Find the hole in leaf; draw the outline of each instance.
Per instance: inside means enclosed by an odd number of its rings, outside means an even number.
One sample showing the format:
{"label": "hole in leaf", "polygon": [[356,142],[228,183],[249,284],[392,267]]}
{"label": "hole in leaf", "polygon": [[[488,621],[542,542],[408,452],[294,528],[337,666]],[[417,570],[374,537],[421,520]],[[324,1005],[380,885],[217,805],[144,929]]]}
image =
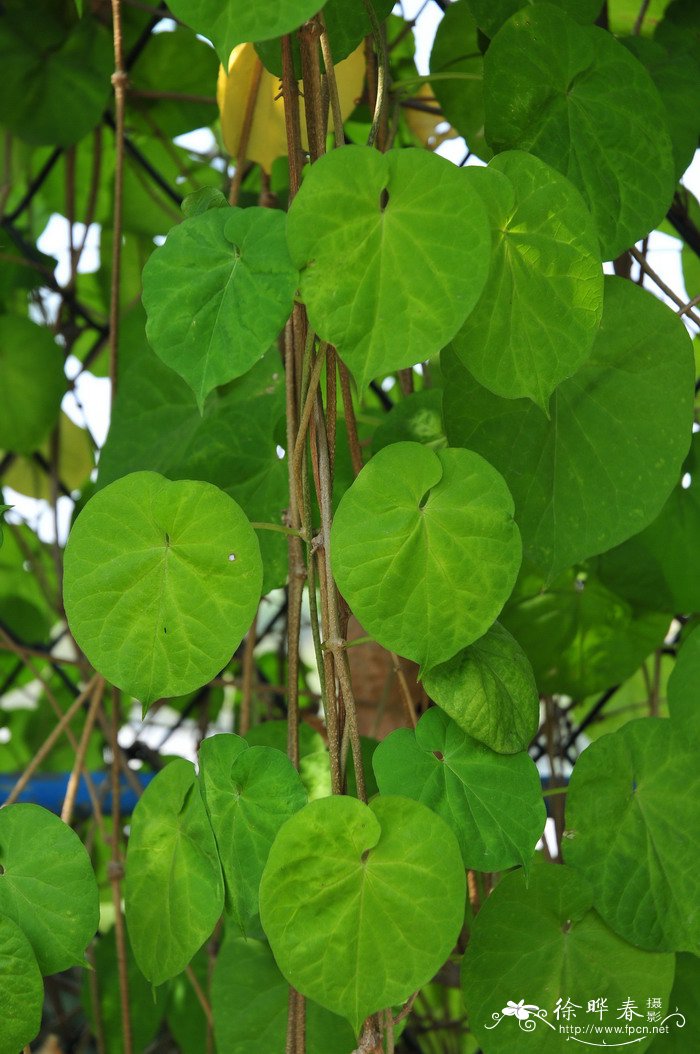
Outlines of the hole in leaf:
{"label": "hole in leaf", "polygon": [[229,562],[233,562],[237,559],[234,553],[230,553],[228,556],[228,560]]}
{"label": "hole in leaf", "polygon": [[170,539],[169,535],[166,531],[165,534],[165,541],[166,547],[170,547]]}
{"label": "hole in leaf", "polygon": [[385,211],[388,205],[390,198],[388,188],[385,188],[381,191],[379,201],[380,211],[383,212]]}
{"label": "hole in leaf", "polygon": [[361,860],[362,864],[366,864],[367,861],[369,857],[370,852],[369,848],[363,852],[361,856]]}
{"label": "hole in leaf", "polygon": [[430,490],[428,490],[423,496],[420,501],[419,505],[419,509],[424,509],[427,503],[430,496]]}
{"label": "hole in leaf", "polygon": [[438,751],[433,751],[433,755],[435,756],[438,761],[444,761],[444,756],[442,752]]}
{"label": "hole in leaf", "polygon": [[572,919],[567,919],[562,926],[562,932],[567,933],[571,931],[572,925]]}
{"label": "hole in leaf", "polygon": [[168,634],[167,633],[167,627],[164,627],[164,633]]}
{"label": "hole in leaf", "polygon": [[5,874],[5,870],[2,864],[0,864],[0,876],[4,875]]}

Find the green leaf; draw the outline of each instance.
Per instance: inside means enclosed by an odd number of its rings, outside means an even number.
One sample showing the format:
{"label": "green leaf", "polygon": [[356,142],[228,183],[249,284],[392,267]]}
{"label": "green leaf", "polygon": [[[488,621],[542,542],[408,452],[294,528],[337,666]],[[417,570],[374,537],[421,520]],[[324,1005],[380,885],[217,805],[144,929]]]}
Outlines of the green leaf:
{"label": "green leaf", "polygon": [[575,764],[569,787],[566,811],[567,834],[563,845],[566,862],[583,873],[592,885],[596,910],[615,931],[641,948],[666,951],[689,951],[697,954],[700,949],[700,916],[696,908],[700,897],[700,871],[697,844],[688,834],[698,829],[700,782],[696,746],[683,735],[676,735],[673,723],[667,719],[645,718],[627,723],[614,734],[602,737],[585,750]]}
{"label": "green leaf", "polygon": [[458,841],[465,867],[490,872],[500,871],[521,864],[527,866],[543,833],[546,816],[538,770],[529,755],[523,752],[507,757],[496,753],[467,735],[439,708],[431,708],[421,717],[415,730],[398,729],[381,742],[375,751],[373,764],[381,795],[401,795],[421,802],[430,808],[450,826]]}
{"label": "green leaf", "polygon": [[[322,736],[305,723],[301,722],[298,729],[299,747],[299,776],[310,800],[329,795],[331,791],[330,760],[328,751]],[[287,755],[287,720],[271,720],[252,726],[246,734],[245,738],[250,746],[263,746],[276,749]],[[348,783],[352,775],[351,758],[348,757]]]}
{"label": "green leaf", "polygon": [[[262,1051],[276,1052],[284,1050],[287,1026],[288,984],[278,969],[268,944],[263,941],[244,938],[229,931],[218,954],[212,980],[211,998],[215,1037],[218,1049],[229,1054],[258,1054]],[[352,1031],[344,1020],[310,1000],[306,1003],[306,1054],[349,1054],[356,1046]]]}
{"label": "green leaf", "polygon": [[590,355],[603,312],[603,278],[597,237],[592,218],[575,186],[534,156],[512,150],[493,159],[486,170],[472,168],[469,172],[476,190],[481,193],[492,223],[493,247],[489,275],[478,304],[454,339],[452,347],[477,380],[488,389],[507,398],[529,397],[547,413],[549,398],[559,383],[574,373]]}
{"label": "green leaf", "polygon": [[514,15],[495,37],[484,58],[484,90],[487,140],[495,151],[520,149],[531,152],[567,176],[582,193],[595,218],[604,258],[612,260],[661,221],[674,195],[673,157],[665,109],[651,78],[642,65],[607,32],[597,27],[581,26],[550,4],[537,4]]}
{"label": "green leaf", "polygon": [[206,806],[216,840],[226,888],[227,909],[244,931],[256,922],[258,913],[258,891],[263,870],[272,844],[281,825],[307,803],[307,794],[297,772],[289,759],[277,749],[263,746],[251,747],[237,736],[229,734],[207,738],[202,744],[199,753]]}
{"label": "green leaf", "polygon": [[222,192],[214,187],[204,187],[199,190],[187,195],[182,202],[181,208],[183,213],[186,218],[199,215],[211,209],[228,208],[228,203],[226,198]]}
{"label": "green leaf", "polygon": [[[601,1027],[600,1037],[606,1036],[605,1027],[625,1026],[621,1013],[623,1001],[629,1000],[637,1013],[644,1015],[649,997],[660,997],[664,1017],[674,972],[674,956],[641,951],[614,934],[592,909],[591,890],[584,878],[569,868],[541,862],[528,879],[522,870],[506,875],[485,902],[472,924],[469,945],[463,961],[462,988],[472,1030],[486,1054],[503,1054],[530,1049],[538,1054],[560,1054],[575,1033],[570,1031],[572,1024],[591,1030],[591,1044],[607,1045],[596,1038],[595,1028]],[[651,1038],[651,1025],[648,1040],[641,1033],[633,1040],[635,1049],[644,1050]],[[589,1005],[599,998],[607,1003],[599,1013]],[[568,1000],[572,1004],[573,1020],[561,1013]],[[518,1002],[526,1004],[521,1017],[514,1015]],[[523,1030],[532,1036],[527,1043],[522,1038]],[[631,1018],[634,1026],[644,1023],[637,1017]],[[560,1016],[554,1014],[559,999]]]}
{"label": "green leaf", "polygon": [[404,1001],[431,978],[450,953],[463,922],[465,879],[459,848],[449,828],[424,806],[406,799],[378,797],[369,807],[351,798],[335,796],[312,802],[288,821],[280,831],[270,853],[260,887],[261,920],[278,965],[286,979],[302,993],[350,1021],[356,1034],[369,1013]]}
{"label": "green leaf", "polygon": [[0,916],[0,1019],[2,1023],[2,1033],[0,1037],[0,1054],[15,1054],[26,1047],[37,1035],[41,1026],[44,990],[40,971],[31,945],[20,928],[7,917]]}
{"label": "green leaf", "polygon": [[284,212],[265,208],[232,209],[215,208],[189,218],[171,230],[164,245],[150,257],[143,272],[143,301],[148,317],[146,331],[149,342],[161,359],[184,378],[195,394],[201,411],[211,390],[245,373],[263,356],[278,335],[291,311],[298,275],[291,264],[286,245]]}
{"label": "green leaf", "polygon": [[[527,8],[536,2],[536,0],[468,0],[468,4],[479,27],[488,37],[493,37],[502,25],[516,12],[524,9],[523,13],[527,15]],[[550,0],[552,6],[563,9],[569,17],[582,24],[593,22],[598,15],[602,6],[602,0]]]}
{"label": "green leaf", "polygon": [[527,749],[539,727],[539,699],[534,675],[526,654],[514,638],[499,623],[495,623],[485,635],[447,661],[426,672],[423,683],[430,697],[470,736],[494,750],[504,754],[511,754]]}
{"label": "green leaf", "polygon": [[15,804],[0,811],[0,915],[9,918],[20,927],[31,944],[42,975],[57,973],[83,961],[85,948],[93,936],[98,924],[98,889],[88,854],[75,832],[47,810],[32,804]]}
{"label": "green leaf", "polygon": [[663,19],[657,24],[654,35],[655,40],[675,53],[693,52],[696,58],[700,58],[700,24],[697,17],[697,6],[694,0],[673,0],[665,9]]}
{"label": "green leaf", "polygon": [[138,965],[145,977],[154,985],[159,985],[183,970],[213,930],[223,910],[224,888],[215,840],[201,795],[193,765],[181,758],[170,762],[148,786],[134,811],[126,859],[125,910],[131,945]]}
{"label": "green leaf", "polygon": [[257,538],[239,506],[218,488],[196,481],[171,482],[156,473],[144,472],[128,475],[91,497],[71,531],[65,554],[64,600],[67,618],[76,641],[99,672],[114,684],[148,704],[161,697],[180,695],[204,685],[226,665],[250,626],[260,598],[262,568]]}
{"label": "green leaf", "polygon": [[690,440],[693,381],[692,345],[681,321],[654,296],[625,279],[606,278],[603,318],[590,359],[573,377],[561,384],[552,398],[549,421],[536,406],[524,401],[505,401],[480,387],[449,351],[441,357],[445,381],[443,410],[448,440],[453,444],[469,447],[488,459],[504,476],[512,492],[526,556],[548,577],[591,555],[603,552],[641,530],[657,515],[675,483]]}
{"label": "green leaf", "polygon": [[679,650],[668,684],[668,700],[670,716],[673,724],[681,731],[685,731],[695,737],[700,731],[700,627],[696,627],[684,640]]}
{"label": "green leaf", "polygon": [[[148,37],[148,47],[140,51],[136,60],[129,68],[129,79],[132,92],[129,101],[129,124],[131,129],[150,135],[159,135],[169,139],[194,129],[211,125],[217,116],[214,88],[218,70],[218,64],[215,54],[207,44],[199,39],[186,27],[178,26],[173,31],[153,33]],[[168,99],[168,93],[176,97]]]}
{"label": "green leaf", "polygon": [[197,33],[209,38],[213,42],[222,64],[227,67],[230,52],[236,44],[264,40],[283,35],[297,28],[318,11],[318,0],[262,0],[253,4],[246,0],[228,0],[223,6],[219,0],[172,0],[169,7],[173,15],[187,24]]}
{"label": "green leaf", "polygon": [[374,454],[393,443],[408,441],[421,443],[434,450],[443,448],[446,444],[442,419],[442,391],[438,389],[425,389],[412,394],[398,403],[394,407],[382,420],[372,438],[372,446]]}
{"label": "green leaf", "polygon": [[492,152],[484,138],[483,69],[483,59],[479,45],[479,36],[476,24],[471,14],[467,0],[449,4],[438,26],[430,58],[430,73],[463,74],[465,79],[449,77],[445,79],[437,77],[430,81],[431,88],[446,120],[464,137],[470,150],[485,161],[492,157]]}
{"label": "green leaf", "polygon": [[301,293],[312,326],[322,338],[335,346],[363,389],[373,377],[428,359],[452,338],[479,298],[488,270],[490,238],[485,210],[465,173],[441,157],[419,150],[393,150],[383,154],[368,147],[351,146],[328,153],[308,169],[288,214],[287,229],[291,257],[301,271]]}
{"label": "green leaf", "polygon": [[700,437],[696,433],[692,440],[690,453],[682,468],[678,482],[656,519],[643,531],[600,557],[597,562],[597,571],[605,583],[633,603],[670,612],[688,613],[700,610],[700,549],[696,543],[700,533]]}
{"label": "green leaf", "polygon": [[669,1034],[659,1033],[649,1049],[650,1054],[687,1054],[690,1042],[695,1046],[700,1035],[698,1023],[700,1019],[700,960],[695,956],[687,954],[677,954],[675,976],[669,1002],[670,1009],[679,1008],[684,1018],[683,1024],[678,1020],[673,1021]]}
{"label": "green leaf", "polygon": [[72,13],[64,19],[67,5],[48,0],[35,0],[29,19],[24,0],[9,0],[4,4],[0,36],[0,63],[3,73],[0,89],[0,109],[6,129],[32,144],[73,145],[99,123],[111,93],[110,76],[113,71],[113,53],[109,35],[97,19],[85,16],[78,21]]}
{"label": "green leaf", "polygon": [[691,53],[671,54],[657,42],[638,36],[632,36],[621,41],[643,65],[647,70],[656,86],[665,108],[675,164],[675,177],[680,179],[691,162],[697,148],[700,128],[700,65]]}
{"label": "green leaf", "polygon": [[[216,485],[232,496],[252,521],[279,523],[288,502],[287,464],[277,456],[275,434],[284,412],[284,376],[276,347],[244,376],[208,398],[201,416],[190,388],[176,373],[164,365],[145,343],[126,345],[120,364],[119,392],[114,407],[109,435],[100,457],[98,484],[104,486],[134,470],[155,470],[172,479],[199,479]],[[264,565],[264,592],[283,584],[287,575],[287,543],[281,534],[262,530],[258,536]]]}
{"label": "green leaf", "polygon": [[589,572],[571,569],[558,576],[547,587],[538,575],[529,575],[520,582],[501,615],[501,621],[523,648],[532,664],[540,694],[564,693],[579,700],[620,683],[633,674],[652,651],[662,645],[670,624],[669,616],[635,608],[624,599],[609,590]]}
{"label": "green leaf", "polygon": [[382,645],[429,668],[452,657],[456,652],[482,635],[496,619],[515,582],[522,555],[518,531],[512,519],[512,500],[502,478],[487,462],[469,450],[449,449],[434,452],[418,444],[398,443],[383,449],[365,466],[340,503],[331,528],[333,571],[340,589],[361,625]]}
{"label": "green leaf", "polygon": [[55,342],[49,329],[17,316],[0,315],[0,389],[2,393],[2,413],[0,417],[0,449],[22,453],[30,453],[40,445],[58,420],[61,400],[66,388],[61,350]]}
{"label": "green leaf", "polygon": [[7,471],[3,475],[3,484],[18,492],[33,498],[52,502],[52,465],[55,465],[60,488],[69,494],[84,487],[94,466],[93,447],[87,431],[74,422],[61,410],[56,427],[57,456],[52,458],[52,436],[45,440],[41,447],[31,455],[15,457]]}

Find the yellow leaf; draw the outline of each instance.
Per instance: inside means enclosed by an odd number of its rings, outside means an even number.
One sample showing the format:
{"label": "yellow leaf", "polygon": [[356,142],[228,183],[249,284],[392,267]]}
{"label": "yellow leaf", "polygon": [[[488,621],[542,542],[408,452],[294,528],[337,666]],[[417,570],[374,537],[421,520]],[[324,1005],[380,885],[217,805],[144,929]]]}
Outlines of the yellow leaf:
{"label": "yellow leaf", "polygon": [[[441,114],[433,114],[407,106],[404,111],[407,125],[420,144],[432,150],[436,149],[445,140],[456,137],[458,133],[452,128]],[[415,97],[417,101],[439,108],[432,89],[428,83],[423,83]],[[444,126],[442,131],[438,131],[438,126]]]}
{"label": "yellow leaf", "polygon": [[[224,144],[231,157],[237,158],[244,119],[253,80],[260,60],[252,44],[244,43],[233,49],[229,61],[228,74],[220,67],[217,88],[217,94]],[[266,172],[270,172],[273,163],[278,157],[287,155],[287,145],[284,117],[284,107],[279,79],[263,67],[256,99],[253,121],[246,151],[246,160],[259,163]],[[365,71],[364,47],[360,46],[349,56],[335,67],[337,85],[343,120],[351,114],[362,93]],[[305,130],[304,100],[300,95],[300,109],[303,147],[308,148]],[[333,128],[331,116],[328,129]]]}
{"label": "yellow leaf", "polygon": [[[85,483],[94,465],[92,449],[87,433],[80,428],[62,412],[59,421],[59,457],[58,472],[61,483],[70,491],[78,489]],[[31,498],[51,500],[51,484],[49,472],[31,457],[17,457],[3,477],[3,482],[12,489]],[[39,451],[47,467],[50,461],[50,444],[48,440]]]}

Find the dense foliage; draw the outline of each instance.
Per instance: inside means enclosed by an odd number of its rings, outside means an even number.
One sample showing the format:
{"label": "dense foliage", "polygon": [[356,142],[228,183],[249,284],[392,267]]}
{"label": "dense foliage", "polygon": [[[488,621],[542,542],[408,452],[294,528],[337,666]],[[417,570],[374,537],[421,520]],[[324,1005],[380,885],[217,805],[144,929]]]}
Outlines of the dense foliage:
{"label": "dense foliage", "polygon": [[[700,9],[694,0],[426,0],[442,13],[425,77],[417,73],[410,17],[386,0],[232,0],[7,0],[0,7],[0,501],[0,788],[0,1051],[220,1054],[558,1053],[574,1041],[670,1054],[700,1046],[700,741],[700,517],[694,357],[700,325],[700,206],[681,182],[700,136]],[[658,231],[681,239],[684,284],[658,276],[648,250]],[[458,165],[437,150],[459,136],[467,143]],[[112,406],[106,442],[96,407]]]}

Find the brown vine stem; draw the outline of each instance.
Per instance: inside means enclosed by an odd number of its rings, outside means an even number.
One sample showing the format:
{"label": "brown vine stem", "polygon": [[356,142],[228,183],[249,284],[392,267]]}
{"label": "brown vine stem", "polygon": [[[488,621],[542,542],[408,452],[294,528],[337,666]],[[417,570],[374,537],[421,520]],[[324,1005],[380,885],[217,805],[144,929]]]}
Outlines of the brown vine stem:
{"label": "brown vine stem", "polygon": [[325,122],[320,69],[318,58],[318,46],[322,28],[316,18],[312,18],[299,29],[299,39],[304,91],[305,115],[310,154],[312,162],[318,159],[325,151]]}
{"label": "brown vine stem", "polygon": [[700,303],[700,293],[688,301],[683,307],[678,309],[677,314],[680,316],[687,314],[691,309]]}
{"label": "brown vine stem", "polygon": [[385,108],[386,96],[388,85],[388,60],[386,46],[380,25],[373,5],[372,0],[362,0],[370,22],[375,50],[378,58],[377,71],[377,84],[376,101],[371,128],[368,136],[367,145],[372,146],[376,143],[383,118]]}
{"label": "brown vine stem", "polygon": [[634,23],[632,31],[632,35],[639,35],[641,31],[645,16],[649,7],[650,0],[642,0],[639,11]]}
{"label": "brown vine stem", "polygon": [[[327,439],[323,422],[322,406],[317,403],[315,420],[318,451],[319,495],[319,504],[321,515],[321,537],[326,585],[327,620],[328,636],[324,642],[326,649],[332,652],[346,717],[354,764],[358,798],[366,803],[367,799],[355,702],[345,644],[341,631],[338,597],[331,566],[330,532],[332,520],[332,494]],[[333,704],[329,698],[329,708]]]}
{"label": "brown vine stem", "polygon": [[112,11],[115,69],[111,79],[114,90],[115,108],[115,159],[113,209],[114,213],[109,325],[109,373],[112,405],[116,395],[118,375],[119,311],[122,237],[123,186],[125,147],[125,115],[126,93],[128,78],[124,65],[121,7],[121,0],[112,0]]}
{"label": "brown vine stem", "polygon": [[[81,774],[98,709],[101,704],[104,692],[105,683],[103,678],[98,677],[93,687],[91,701],[89,706],[74,763],[68,782],[60,817],[66,824],[71,825],[73,811]],[[104,837],[104,829],[100,832]]]}
{"label": "brown vine stem", "polygon": [[213,1029],[213,1016],[210,1004],[197,978],[191,965],[188,965],[185,970],[186,975],[205,1015],[207,1021],[208,1029]]}
{"label": "brown vine stem", "polygon": [[403,668],[402,669],[398,655],[394,652],[390,652],[391,659],[394,672],[398,680],[402,698],[408,719],[414,728],[417,726],[417,716],[414,703]]}
{"label": "brown vine stem", "polygon": [[301,132],[299,106],[299,87],[295,76],[291,38],[288,34],[282,37],[282,56],[283,68],[282,91],[284,100],[285,122],[289,168],[289,197],[290,205],[299,188],[303,163],[303,154],[301,144]]}
{"label": "brown vine stem", "polygon": [[123,875],[123,863],[121,849],[121,795],[118,734],[120,725],[121,707],[121,693],[113,686],[111,696],[110,748],[112,755],[110,768],[111,776],[112,817],[111,859],[108,871],[110,880],[115,917],[115,937],[120,1003],[123,1054],[133,1054],[127,966],[126,937],[122,907],[121,882]]}
{"label": "brown vine stem", "polygon": [[684,309],[683,313],[696,325],[700,327],[700,319],[682,299],[650,266],[645,256],[636,249],[636,247],[632,247],[629,251],[631,255],[640,266],[643,272],[648,275],[657,286],[675,303],[678,308]]}
{"label": "brown vine stem", "polygon": [[326,74],[331,111],[333,119],[334,144],[336,148],[342,147],[345,143],[342,114],[338,91],[334,64],[323,11],[317,15],[318,22],[321,28],[320,43]]}
{"label": "brown vine stem", "polygon": [[307,433],[316,398],[327,346],[324,341],[319,348],[309,380],[293,452],[292,463],[298,494],[301,487],[302,461],[306,446]]}
{"label": "brown vine stem", "polygon": [[248,147],[253,124],[262,75],[263,67],[261,60],[256,58],[251,79],[241,131],[236,167],[229,191],[229,204],[233,206],[237,205],[242,182],[246,169]]}
{"label": "brown vine stem", "polygon": [[87,971],[87,977],[92,1008],[93,1028],[97,1049],[97,1054],[106,1054],[106,1042],[104,1024],[100,996],[99,980],[95,966],[94,946],[91,944],[86,951],[86,957],[92,968]]}
{"label": "brown vine stem", "polygon": [[92,691],[96,681],[97,675],[88,682],[86,687],[65,712],[34,756],[15,784],[2,806],[13,804],[27,785],[34,773],[38,769],[70,722],[79,711]]}
{"label": "brown vine stem", "polygon": [[352,466],[354,475],[358,475],[363,466],[362,456],[353,404],[349,372],[345,364],[340,360],[338,361],[341,387],[343,407]]}
{"label": "brown vine stem", "polygon": [[[46,680],[45,680],[30,656],[21,645],[14,641],[0,624],[0,636],[10,648],[22,661],[40,683],[54,713],[60,722],[64,715],[60,705]],[[65,734],[73,750],[77,751],[78,743],[70,727],[67,724],[64,728]]]}

